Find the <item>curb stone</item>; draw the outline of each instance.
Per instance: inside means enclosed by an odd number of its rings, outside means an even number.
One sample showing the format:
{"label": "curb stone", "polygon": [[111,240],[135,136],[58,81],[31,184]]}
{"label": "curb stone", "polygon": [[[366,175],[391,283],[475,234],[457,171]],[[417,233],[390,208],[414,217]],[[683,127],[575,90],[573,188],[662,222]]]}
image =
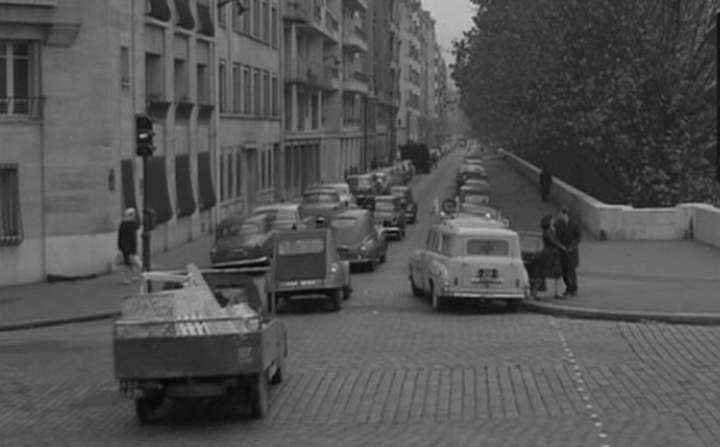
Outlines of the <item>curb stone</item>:
{"label": "curb stone", "polygon": [[601,320],[635,322],[654,322],[674,324],[701,325],[720,325],[720,313],[685,313],[679,312],[671,313],[609,309],[584,308],[571,306],[528,301],[522,302],[522,308],[527,311],[569,318]]}
{"label": "curb stone", "polygon": [[77,323],[97,321],[110,319],[118,317],[121,313],[118,311],[108,311],[97,313],[51,319],[31,320],[27,320],[4,324],[0,324],[0,332],[18,331],[23,330],[63,325]]}

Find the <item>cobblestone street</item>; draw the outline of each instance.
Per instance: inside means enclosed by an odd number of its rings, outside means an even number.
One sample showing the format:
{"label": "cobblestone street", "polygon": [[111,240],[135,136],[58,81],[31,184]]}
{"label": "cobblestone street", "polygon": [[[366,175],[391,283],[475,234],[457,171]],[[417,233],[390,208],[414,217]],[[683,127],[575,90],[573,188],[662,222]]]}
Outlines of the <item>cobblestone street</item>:
{"label": "cobblestone street", "polygon": [[444,313],[434,313],[427,299],[413,298],[407,279],[407,261],[412,249],[422,244],[429,222],[427,212],[439,180],[450,183],[457,155],[452,155],[432,174],[416,183],[416,195],[421,199],[421,220],[402,242],[391,243],[388,262],[376,272],[353,274],[354,294],[340,313],[329,312],[322,302],[298,302],[284,308],[280,315],[289,328],[289,361],[286,380],[273,390],[270,415],[260,422],[230,410],[217,400],[194,405],[172,403],[163,408],[163,420],[155,426],[141,426],[136,422],[132,401],[123,399],[116,390],[112,367],[112,329],[110,321],[0,333],[0,446],[160,446],[164,445],[323,446],[714,446],[720,445],[720,328],[710,327],[570,320],[541,315],[505,312],[504,306],[481,308],[461,306]]}

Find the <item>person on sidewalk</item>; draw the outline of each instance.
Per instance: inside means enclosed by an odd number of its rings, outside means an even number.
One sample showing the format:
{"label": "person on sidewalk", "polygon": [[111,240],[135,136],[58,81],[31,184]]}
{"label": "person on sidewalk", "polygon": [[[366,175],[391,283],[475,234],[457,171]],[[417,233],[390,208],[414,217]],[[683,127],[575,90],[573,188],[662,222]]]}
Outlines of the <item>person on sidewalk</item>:
{"label": "person on sidewalk", "polygon": [[548,202],[549,198],[550,189],[553,181],[552,175],[547,168],[548,167],[543,167],[543,168],[540,174],[539,180],[541,192],[541,196],[542,202]]}
{"label": "person on sidewalk", "polygon": [[554,279],[554,297],[559,300],[561,297],[558,293],[558,282],[563,273],[561,265],[560,257],[565,248],[558,239],[555,232],[554,223],[554,218],[550,215],[546,215],[541,219],[541,223],[543,246],[538,265],[539,271],[535,276],[539,279],[535,283],[537,288],[531,291],[533,297],[537,300],[537,291],[542,289],[547,278]]}
{"label": "person on sidewalk", "polygon": [[131,207],[124,210],[123,219],[118,230],[118,247],[123,259],[123,264],[126,270],[123,282],[129,284],[138,280],[142,266],[137,253],[137,235],[140,225],[140,221],[135,209]]}
{"label": "person on sidewalk", "polygon": [[566,250],[562,252],[560,258],[563,278],[566,288],[564,295],[573,297],[577,295],[578,289],[576,270],[579,265],[579,245],[581,241],[581,229],[578,223],[571,219],[568,207],[562,207],[555,225],[559,242],[565,246]]}

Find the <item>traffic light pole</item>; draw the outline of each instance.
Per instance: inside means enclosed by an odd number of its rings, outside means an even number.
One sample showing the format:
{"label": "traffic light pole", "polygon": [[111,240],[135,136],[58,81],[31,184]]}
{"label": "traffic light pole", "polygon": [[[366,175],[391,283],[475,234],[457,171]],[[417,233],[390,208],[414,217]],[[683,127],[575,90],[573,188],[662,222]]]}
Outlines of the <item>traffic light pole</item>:
{"label": "traffic light pole", "polygon": [[151,271],[151,232],[152,226],[150,208],[150,192],[149,169],[149,156],[143,156],[143,205],[142,218],[143,229],[141,239],[142,237],[142,255],[143,271]]}

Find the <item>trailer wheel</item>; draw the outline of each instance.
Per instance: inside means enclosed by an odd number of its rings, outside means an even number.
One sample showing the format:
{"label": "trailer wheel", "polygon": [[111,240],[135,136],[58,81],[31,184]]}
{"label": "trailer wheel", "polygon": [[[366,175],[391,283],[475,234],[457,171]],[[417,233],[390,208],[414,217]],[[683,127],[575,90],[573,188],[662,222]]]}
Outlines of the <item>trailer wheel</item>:
{"label": "trailer wheel", "polygon": [[269,395],[268,382],[265,371],[262,372],[249,377],[248,392],[251,414],[252,418],[261,418],[265,417],[268,411],[269,401]]}
{"label": "trailer wheel", "polygon": [[138,421],[142,424],[152,424],[156,419],[156,412],[164,400],[163,395],[158,393],[157,395],[150,396],[136,399],[135,402],[136,414]]}

